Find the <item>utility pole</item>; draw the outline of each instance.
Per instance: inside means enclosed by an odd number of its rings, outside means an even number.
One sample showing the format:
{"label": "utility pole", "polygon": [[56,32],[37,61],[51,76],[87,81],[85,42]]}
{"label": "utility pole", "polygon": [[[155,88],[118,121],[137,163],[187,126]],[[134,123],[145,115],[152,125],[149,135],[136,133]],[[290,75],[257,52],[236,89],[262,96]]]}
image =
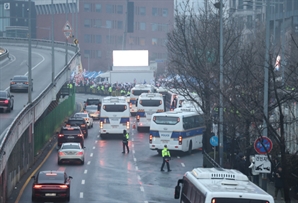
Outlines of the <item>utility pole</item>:
{"label": "utility pole", "polygon": [[223,97],[222,93],[223,89],[223,3],[222,1],[224,0],[220,0],[219,14],[220,20],[220,79],[220,87],[219,104],[220,102],[219,109],[219,158],[220,166],[223,166]]}
{"label": "utility pole", "polygon": [[127,27],[128,21],[128,4],[129,0],[127,0],[126,3],[126,11],[124,25],[124,32],[123,39],[122,50],[125,50],[126,48],[126,43],[127,29],[128,25]]}
{"label": "utility pole", "polygon": [[51,22],[52,20],[51,25],[51,50],[52,58],[51,56],[52,62],[52,85],[54,85],[55,73],[54,57],[54,9],[53,0],[51,0]]}
{"label": "utility pole", "polygon": [[32,51],[31,50],[31,18],[31,0],[28,0],[28,80],[29,84],[28,91],[28,104],[31,104],[32,102],[32,72],[31,65],[32,67],[31,55]]}
{"label": "utility pole", "polygon": [[[66,38],[65,49],[65,67],[68,63],[68,38]],[[68,0],[66,0],[66,22],[68,22]]]}
{"label": "utility pole", "polygon": [[[269,56],[270,30],[270,24],[269,13],[270,9],[269,0],[266,0],[266,16],[265,21],[266,25],[266,29],[265,38],[266,36],[265,44],[266,48],[265,53],[264,72],[264,106],[263,104],[264,109],[263,130],[263,136],[267,137],[268,136],[268,132],[266,119],[268,119],[268,94],[269,70]],[[262,173],[262,186],[263,190],[267,191],[267,175],[266,173]]]}

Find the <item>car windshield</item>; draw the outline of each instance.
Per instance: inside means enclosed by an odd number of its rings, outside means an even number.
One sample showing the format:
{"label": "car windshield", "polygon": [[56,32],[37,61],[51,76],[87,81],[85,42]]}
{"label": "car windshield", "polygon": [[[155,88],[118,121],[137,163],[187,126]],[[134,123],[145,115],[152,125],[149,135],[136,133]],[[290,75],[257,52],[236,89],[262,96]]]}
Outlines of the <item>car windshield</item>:
{"label": "car windshield", "polygon": [[0,93],[0,97],[5,97],[3,98],[7,97],[7,96],[6,92],[1,91]]}
{"label": "car windshield", "polygon": [[62,145],[61,149],[81,149],[79,145],[77,144],[68,144],[66,145]]}
{"label": "car windshield", "polygon": [[77,113],[73,116],[78,117],[88,117],[88,114],[84,113]]}
{"label": "car windshield", "polygon": [[63,184],[65,182],[64,179],[64,173],[62,173],[50,172],[46,173],[43,172],[39,174],[38,179],[38,183],[56,183]]}
{"label": "car windshield", "polygon": [[14,77],[13,80],[23,81],[27,81],[28,80],[27,77]]}
{"label": "car windshield", "polygon": [[97,111],[97,106],[86,106],[86,111]]}

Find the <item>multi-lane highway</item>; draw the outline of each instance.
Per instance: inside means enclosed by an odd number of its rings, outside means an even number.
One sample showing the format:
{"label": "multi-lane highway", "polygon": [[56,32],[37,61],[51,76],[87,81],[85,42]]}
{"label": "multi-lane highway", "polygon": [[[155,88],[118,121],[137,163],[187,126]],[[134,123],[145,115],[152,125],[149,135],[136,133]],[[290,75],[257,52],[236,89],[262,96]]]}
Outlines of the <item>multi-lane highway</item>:
{"label": "multi-lane highway", "polygon": [[[51,82],[52,67],[51,58],[51,49],[40,49],[32,48],[32,73],[33,83],[32,102]],[[5,89],[9,88],[10,80],[14,75],[28,75],[28,48],[24,47],[12,46],[6,46],[2,48],[9,49],[10,55],[10,60],[6,60],[5,62],[1,62],[0,69],[0,89]],[[3,132],[27,103],[28,101],[28,93],[13,93],[14,97],[14,110],[10,113],[6,113],[0,112],[0,134]],[[55,52],[55,74],[61,71],[64,66],[65,62],[65,53],[59,52]]]}
{"label": "multi-lane highway", "polygon": [[[53,147],[50,149],[48,158],[40,166],[39,170],[64,170],[73,177],[71,185],[71,195],[70,202],[77,203],[109,202],[118,203],[125,203],[129,202],[134,203],[174,203],[179,201],[174,199],[174,189],[178,179],[182,177],[185,172],[194,168],[202,166],[202,153],[196,149],[191,155],[180,153],[172,153],[172,159],[170,163],[172,172],[161,172],[160,167],[163,159],[156,152],[149,149],[148,139],[149,133],[138,133],[135,128],[130,130],[130,140],[129,144],[130,150],[130,154],[122,154],[122,141],[119,139],[112,139],[102,140],[99,136],[99,124],[96,120],[93,128],[89,129],[89,136],[85,140],[85,165],[63,165],[59,166],[57,163],[57,150]],[[26,203],[31,202],[31,192],[32,180],[30,180],[31,174],[28,174],[22,185],[18,185],[19,192],[14,194],[10,199],[9,203]],[[82,104],[88,97],[95,97],[90,95],[78,94],[76,98],[77,102]],[[135,124],[135,118],[131,117],[131,125]]]}

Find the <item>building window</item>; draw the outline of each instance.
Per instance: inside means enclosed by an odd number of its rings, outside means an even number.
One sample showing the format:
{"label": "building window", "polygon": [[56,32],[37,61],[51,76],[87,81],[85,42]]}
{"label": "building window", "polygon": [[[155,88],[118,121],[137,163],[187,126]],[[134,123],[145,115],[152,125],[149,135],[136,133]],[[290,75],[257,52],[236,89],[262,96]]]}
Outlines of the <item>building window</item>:
{"label": "building window", "polygon": [[157,45],[157,40],[158,42],[157,38],[152,38],[152,45]]}
{"label": "building window", "polygon": [[139,7],[139,15],[144,16],[146,15],[146,8],[144,7]]}
{"label": "building window", "polygon": [[106,22],[106,28],[110,29],[114,26],[111,25],[113,24],[112,21],[108,20]]}
{"label": "building window", "polygon": [[99,19],[95,19],[95,25],[93,26],[100,28],[102,25],[101,20]]}
{"label": "building window", "polygon": [[167,8],[163,8],[162,11],[162,15],[163,17],[167,17],[168,15],[168,9]]}
{"label": "building window", "polygon": [[113,5],[107,4],[106,7],[106,13],[112,14],[113,12]]}
{"label": "building window", "polygon": [[96,42],[97,44],[101,44],[102,40],[101,35],[96,35]]}
{"label": "building window", "polygon": [[91,20],[89,19],[85,19],[84,22],[84,27],[91,27]]}
{"label": "building window", "polygon": [[89,34],[85,34],[84,37],[84,42],[87,43],[91,43],[91,35]]}
{"label": "building window", "polygon": [[121,29],[122,31],[123,27],[123,21],[117,21],[117,29]]}
{"label": "building window", "polygon": [[162,31],[164,32],[168,32],[168,25],[166,24],[162,24]]}
{"label": "building window", "polygon": [[158,24],[154,23],[152,23],[152,31],[158,31]]}
{"label": "building window", "polygon": [[89,58],[91,54],[91,51],[89,50],[84,50],[84,56],[85,58]]}
{"label": "building window", "polygon": [[119,14],[123,14],[123,5],[118,5],[117,8],[117,13]]}
{"label": "building window", "polygon": [[89,12],[91,11],[91,5],[88,3],[84,3],[84,11]]}
{"label": "building window", "polygon": [[97,58],[101,58],[102,56],[102,54],[100,50],[97,50]]}
{"label": "building window", "polygon": [[152,16],[158,16],[158,8],[152,8]]}
{"label": "building window", "polygon": [[145,38],[140,38],[139,43],[139,45],[144,46],[145,46]]}
{"label": "building window", "polygon": [[123,42],[123,36],[118,36],[117,40],[117,44],[122,44]]}
{"label": "building window", "polygon": [[95,4],[95,11],[99,13],[101,12],[101,7],[102,9],[101,4]]}
{"label": "building window", "polygon": [[140,22],[140,28],[138,29],[142,30],[146,30],[146,23],[142,22]]}

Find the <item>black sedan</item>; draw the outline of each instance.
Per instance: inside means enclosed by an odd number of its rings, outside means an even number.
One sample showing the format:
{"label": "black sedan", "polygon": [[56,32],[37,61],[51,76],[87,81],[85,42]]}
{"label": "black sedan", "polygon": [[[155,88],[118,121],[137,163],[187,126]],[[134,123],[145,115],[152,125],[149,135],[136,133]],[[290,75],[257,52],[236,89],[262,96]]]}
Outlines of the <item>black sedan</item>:
{"label": "black sedan", "polygon": [[6,112],[11,112],[9,111],[13,110],[14,104],[14,100],[13,98],[14,96],[10,94],[10,92],[6,90],[0,90],[0,109],[1,109]]}
{"label": "black sedan", "polygon": [[[10,86],[10,92],[19,91],[23,91],[28,92],[29,88],[29,81],[28,76],[20,75],[16,75],[11,79]],[[33,91],[33,84],[31,81],[31,91]]]}
{"label": "black sedan", "polygon": [[41,171],[36,174],[36,176],[31,176],[34,180],[32,187],[32,202],[43,201],[52,201],[61,200],[69,202],[70,200],[70,185],[72,177],[67,175],[65,171]]}

